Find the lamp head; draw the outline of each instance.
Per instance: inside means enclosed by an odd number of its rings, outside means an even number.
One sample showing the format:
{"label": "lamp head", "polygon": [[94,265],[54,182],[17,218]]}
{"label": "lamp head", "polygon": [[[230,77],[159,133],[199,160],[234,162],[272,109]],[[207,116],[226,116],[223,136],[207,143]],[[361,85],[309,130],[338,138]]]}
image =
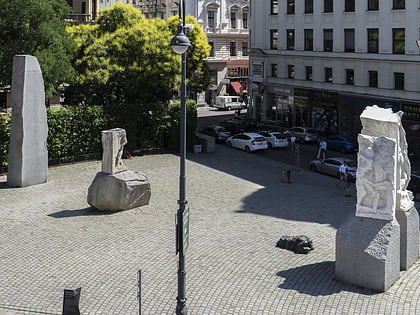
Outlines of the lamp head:
{"label": "lamp head", "polygon": [[191,44],[187,36],[185,35],[183,31],[183,27],[180,27],[179,31],[177,35],[173,37],[170,44],[174,52],[178,54],[182,54],[186,52],[191,45]]}

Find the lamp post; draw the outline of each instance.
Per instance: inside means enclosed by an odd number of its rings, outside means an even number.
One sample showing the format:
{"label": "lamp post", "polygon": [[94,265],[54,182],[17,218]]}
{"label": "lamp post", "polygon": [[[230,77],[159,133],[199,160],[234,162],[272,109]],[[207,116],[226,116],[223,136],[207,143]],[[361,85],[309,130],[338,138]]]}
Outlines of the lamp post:
{"label": "lamp post", "polygon": [[185,237],[185,229],[184,224],[187,219],[188,221],[188,212],[186,196],[186,179],[185,172],[186,150],[186,52],[191,44],[188,38],[185,34],[185,1],[181,0],[179,3],[179,16],[182,22],[178,27],[178,34],[174,37],[172,39],[170,44],[174,52],[182,55],[182,68],[181,91],[181,106],[180,129],[180,166],[179,189],[179,209],[177,213],[176,235],[177,243],[177,253],[179,253],[178,270],[178,291],[176,311],[177,315],[187,315],[186,298],[186,282],[185,259],[185,253],[186,249],[185,242],[189,242]]}

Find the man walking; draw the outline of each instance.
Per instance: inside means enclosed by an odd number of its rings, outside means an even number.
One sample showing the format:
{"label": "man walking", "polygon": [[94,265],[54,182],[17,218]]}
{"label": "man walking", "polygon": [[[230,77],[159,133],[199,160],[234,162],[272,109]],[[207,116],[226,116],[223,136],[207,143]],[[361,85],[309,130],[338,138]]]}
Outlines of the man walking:
{"label": "man walking", "polygon": [[340,165],[339,170],[339,176],[340,180],[339,180],[336,185],[338,188],[341,182],[345,182],[345,178],[347,171],[348,168],[347,161],[345,161]]}
{"label": "man walking", "polygon": [[320,159],[321,159],[322,156],[324,160],[325,158],[326,160],[326,154],[327,144],[324,139],[321,139],[319,146],[319,149],[317,158]]}

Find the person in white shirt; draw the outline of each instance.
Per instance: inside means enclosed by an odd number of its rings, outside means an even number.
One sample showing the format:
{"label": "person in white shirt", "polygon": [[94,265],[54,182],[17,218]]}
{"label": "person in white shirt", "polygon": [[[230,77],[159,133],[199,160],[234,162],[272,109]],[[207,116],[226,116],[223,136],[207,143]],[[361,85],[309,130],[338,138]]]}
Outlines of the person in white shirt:
{"label": "person in white shirt", "polygon": [[338,183],[336,184],[337,188],[341,182],[345,182],[345,180],[346,172],[348,168],[347,161],[344,161],[339,168],[339,175],[340,179]]}
{"label": "person in white shirt", "polygon": [[322,155],[323,159],[326,159],[326,154],[327,144],[324,139],[321,139],[319,146],[319,149],[317,158],[320,160]]}

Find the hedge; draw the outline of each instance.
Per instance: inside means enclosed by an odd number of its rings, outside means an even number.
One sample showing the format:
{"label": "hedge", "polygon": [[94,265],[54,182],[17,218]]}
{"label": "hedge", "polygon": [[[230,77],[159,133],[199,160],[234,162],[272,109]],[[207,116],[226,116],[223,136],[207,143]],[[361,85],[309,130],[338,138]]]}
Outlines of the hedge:
{"label": "hedge", "polygon": [[[100,106],[78,107],[52,108],[47,110],[48,130],[47,146],[49,159],[55,159],[102,152],[101,131],[118,127],[126,129],[128,143],[126,147],[130,152],[139,149],[146,149],[164,147],[175,148],[179,147],[179,128],[180,106],[179,101],[171,104],[149,104],[148,109],[143,106],[139,114],[139,106],[131,105],[104,107]],[[10,126],[11,118],[7,116],[0,116],[0,166],[6,166],[10,137]],[[197,123],[196,102],[188,100],[187,105],[187,143],[191,147],[194,137],[194,133]]]}

